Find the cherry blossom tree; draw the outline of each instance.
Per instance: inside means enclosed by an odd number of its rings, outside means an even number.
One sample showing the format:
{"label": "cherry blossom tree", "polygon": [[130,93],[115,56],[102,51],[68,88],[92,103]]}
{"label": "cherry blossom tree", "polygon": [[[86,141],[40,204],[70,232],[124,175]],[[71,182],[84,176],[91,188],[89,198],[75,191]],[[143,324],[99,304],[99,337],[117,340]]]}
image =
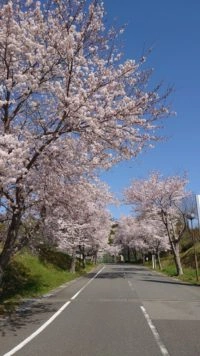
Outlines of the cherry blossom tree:
{"label": "cherry blossom tree", "polygon": [[112,244],[108,244],[105,248],[104,250],[106,254],[107,253],[110,257],[111,255],[115,263],[119,261],[120,253],[122,253],[121,248],[121,246],[119,245]]}
{"label": "cherry blossom tree", "polygon": [[112,198],[106,185],[96,179],[90,179],[86,176],[82,176],[72,175],[72,172],[68,173],[68,179],[62,180],[59,176],[58,172],[53,171],[50,177],[47,177],[44,189],[42,190],[38,200],[37,207],[44,212],[40,219],[41,227],[48,243],[52,244],[65,251],[72,256],[72,264],[71,269],[74,273],[75,269],[76,253],[79,251],[82,257],[83,265],[87,254],[93,255],[96,258],[99,248],[103,249],[108,242],[108,236],[110,231],[111,221],[110,213],[106,209],[107,204],[111,202]]}
{"label": "cherry blossom tree", "polygon": [[144,258],[145,254],[152,253],[157,255],[159,266],[161,270],[160,253],[161,251],[165,251],[169,249],[169,245],[166,233],[166,229],[164,229],[163,224],[158,220],[154,217],[143,217],[138,218],[127,216],[120,219],[117,231],[115,237],[114,244],[121,246],[121,248],[126,248],[128,252],[128,257],[130,254],[130,250],[134,251],[136,255],[139,252]]}
{"label": "cherry blossom tree", "polygon": [[143,253],[146,249],[147,245],[142,236],[140,227],[139,226],[138,220],[133,217],[129,216],[122,216],[118,222],[118,226],[116,230],[114,241],[114,245],[120,246],[122,251],[126,253],[128,262],[130,262],[131,258],[131,253],[133,252],[137,255],[137,252]]}
{"label": "cherry blossom tree", "polygon": [[128,189],[126,189],[124,194],[126,202],[132,205],[137,214],[145,215],[152,214],[164,225],[172,251],[178,275],[183,274],[179,250],[179,244],[184,232],[186,228],[186,222],[185,211],[181,209],[182,200],[189,194],[186,190],[187,179],[185,177],[175,176],[165,178],[160,175],[162,174],[155,172],[157,173],[152,173],[148,179],[140,180],[134,180]]}
{"label": "cherry blossom tree", "polygon": [[55,0],[31,1],[11,0],[2,5],[0,11],[0,158],[0,177],[1,209],[9,214],[7,234],[0,257],[0,279],[14,251],[22,220],[26,210],[26,199],[30,194],[34,195],[31,179],[44,162],[48,161],[48,156],[57,151],[57,156],[61,146],[70,147],[67,143],[71,138],[79,140],[81,149],[86,153],[85,160],[93,160],[93,165],[107,168],[121,159],[135,156],[143,149],[159,138],[155,133],[159,120],[168,115],[168,109],[165,104],[166,93],[161,93],[159,85],[154,89],[147,89],[149,73],[142,70],[143,59],[137,63],[133,60],[123,60],[117,44],[119,33],[112,29],[108,29],[104,24],[104,7],[100,0]]}
{"label": "cherry blossom tree", "polygon": [[153,215],[152,213],[139,218],[140,230],[140,235],[138,235],[144,239],[146,243],[148,248],[148,252],[149,252],[157,257],[158,263],[160,269],[161,271],[162,267],[160,256],[160,253],[164,251],[170,250],[170,246],[168,237],[165,226],[163,224],[160,220],[157,215]]}

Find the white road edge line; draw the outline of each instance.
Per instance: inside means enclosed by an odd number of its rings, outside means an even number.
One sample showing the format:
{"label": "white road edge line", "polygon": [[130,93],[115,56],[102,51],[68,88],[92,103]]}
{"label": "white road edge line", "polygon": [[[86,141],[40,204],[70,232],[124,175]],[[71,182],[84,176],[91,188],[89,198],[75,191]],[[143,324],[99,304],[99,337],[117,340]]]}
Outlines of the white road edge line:
{"label": "white road edge line", "polygon": [[58,311],[39,328],[33,333],[19,344],[8,352],[3,355],[4,356],[11,356],[13,355],[21,349],[33,339],[38,335],[50,324],[57,318],[57,316],[61,314],[68,306],[71,302],[73,300],[98,276],[105,267],[104,265],[96,274],[96,275],[85,284],[71,299],[71,300],[66,302]]}
{"label": "white road edge line", "polygon": [[71,303],[71,301],[67,301],[53,316],[49,319],[38,329],[28,337],[15,347],[11,350],[2,356],[10,356],[14,354],[24,347],[27,343],[28,343],[44,330],[50,323],[52,323],[55,318]]}
{"label": "white road edge line", "polygon": [[159,347],[163,356],[170,356],[170,355],[167,349],[161,340],[161,339],[158,333],[156,328],[153,324],[150,318],[150,317],[146,311],[146,309],[142,306],[140,306],[141,309],[150,328]]}

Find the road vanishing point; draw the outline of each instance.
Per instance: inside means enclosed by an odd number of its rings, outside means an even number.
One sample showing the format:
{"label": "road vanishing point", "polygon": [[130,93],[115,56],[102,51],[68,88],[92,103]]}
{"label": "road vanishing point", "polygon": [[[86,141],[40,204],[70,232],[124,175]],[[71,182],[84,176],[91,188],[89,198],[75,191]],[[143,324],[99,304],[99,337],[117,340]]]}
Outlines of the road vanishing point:
{"label": "road vanishing point", "polygon": [[119,264],[109,264],[98,266],[94,273],[90,273],[59,288],[48,295],[38,299],[25,301],[16,313],[5,319],[0,319],[0,356],[98,356],[200,356],[200,287],[186,284],[175,279],[171,279],[142,266]]}

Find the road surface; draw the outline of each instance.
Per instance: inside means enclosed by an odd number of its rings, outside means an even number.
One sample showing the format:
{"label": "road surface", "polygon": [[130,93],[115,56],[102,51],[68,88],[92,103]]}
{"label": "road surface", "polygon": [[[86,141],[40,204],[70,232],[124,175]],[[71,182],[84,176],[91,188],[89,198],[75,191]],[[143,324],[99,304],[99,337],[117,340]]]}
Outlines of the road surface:
{"label": "road surface", "polygon": [[200,356],[200,287],[188,285],[153,272],[142,266],[120,264],[99,266],[96,272],[69,283],[52,294],[43,298],[25,303],[18,313],[5,320],[0,321],[1,330],[0,337],[0,355],[9,356],[13,355],[20,356],[155,356]]}

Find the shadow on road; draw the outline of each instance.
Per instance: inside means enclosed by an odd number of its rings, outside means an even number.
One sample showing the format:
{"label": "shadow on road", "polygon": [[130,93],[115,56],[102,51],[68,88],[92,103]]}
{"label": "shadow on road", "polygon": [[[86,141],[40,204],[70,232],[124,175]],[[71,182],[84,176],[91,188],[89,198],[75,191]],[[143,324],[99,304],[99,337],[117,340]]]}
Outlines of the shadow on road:
{"label": "shadow on road", "polygon": [[122,272],[120,271],[126,272],[130,272],[134,273],[148,271],[148,269],[144,268],[134,267],[130,268],[132,267],[128,267],[126,268],[125,266],[123,267],[112,268],[112,270],[118,272],[118,271]]}
{"label": "shadow on road", "polygon": [[118,267],[110,267],[108,272],[101,272],[101,273],[96,276],[96,273],[97,272],[91,272],[84,275],[84,277],[89,279],[92,278],[96,277],[96,279],[108,279],[127,278],[125,277],[131,278],[131,275],[137,275],[147,277],[145,276],[150,276],[152,277],[153,275],[148,269],[144,267],[140,267],[136,266],[130,267],[123,265],[122,265]]}
{"label": "shadow on road", "polygon": [[49,301],[49,302],[45,301],[45,303],[43,302],[34,301],[32,302],[27,302],[21,303],[21,304],[17,311],[13,311],[8,314],[10,315],[8,315],[1,320],[0,321],[0,336],[2,337],[6,336],[7,333],[11,334],[16,335],[17,330],[24,328],[30,323],[34,325],[39,325],[42,319],[46,313],[54,313],[57,311],[57,307]]}
{"label": "shadow on road", "polygon": [[[123,272],[119,273],[121,272],[104,272],[106,273],[101,273],[98,275],[97,275],[95,279],[108,279],[121,278],[125,278],[125,274]],[[94,277],[95,277],[96,273],[90,273],[86,275],[83,277],[90,279]]]}
{"label": "shadow on road", "polygon": [[179,281],[173,280],[169,281],[171,280],[160,280],[156,278],[154,279],[148,279],[150,278],[146,279],[145,278],[140,280],[143,281],[153,283],[168,284],[180,285],[185,286],[190,286],[194,287],[199,288],[199,286],[195,284],[192,284]]}

